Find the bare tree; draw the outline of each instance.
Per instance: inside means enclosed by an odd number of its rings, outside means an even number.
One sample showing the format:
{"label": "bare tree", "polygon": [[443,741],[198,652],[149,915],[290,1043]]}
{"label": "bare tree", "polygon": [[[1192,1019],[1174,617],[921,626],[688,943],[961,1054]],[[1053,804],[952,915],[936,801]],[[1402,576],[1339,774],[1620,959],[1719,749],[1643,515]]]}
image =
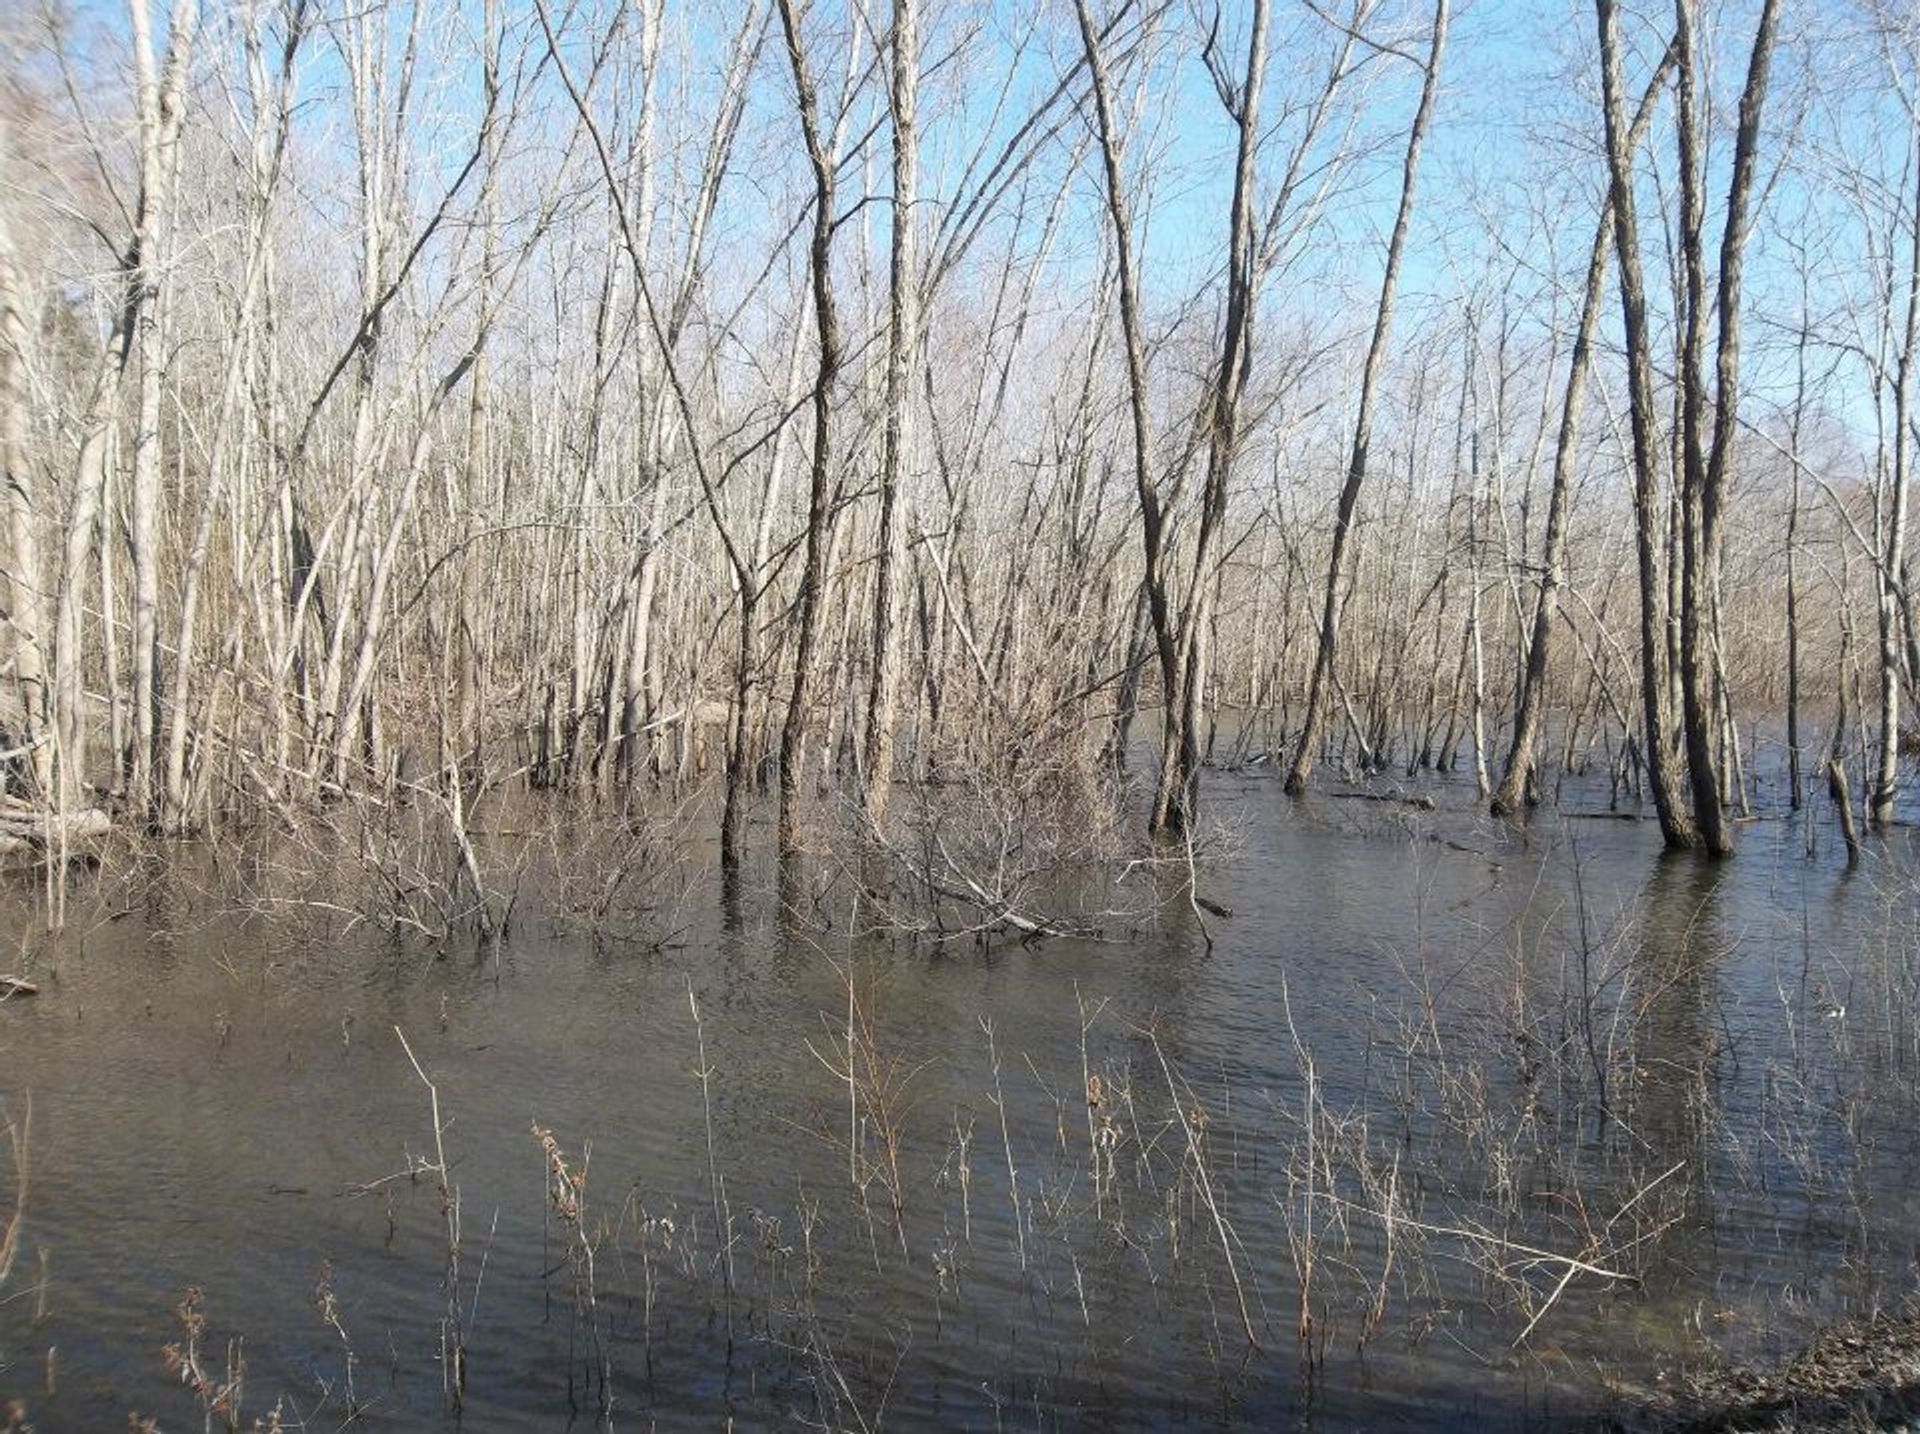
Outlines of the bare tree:
{"label": "bare tree", "polygon": [[[130,0],[137,72],[140,146],[139,189],[118,271],[124,293],[114,331],[92,381],[92,397],[83,421],[74,495],[66,522],[66,539],[55,626],[54,722],[56,735],[57,806],[64,811],[75,803],[85,778],[87,725],[83,711],[83,603],[95,530],[108,479],[109,452],[122,380],[137,351],[150,355],[141,378],[142,419],[157,424],[158,382],[164,378],[151,308],[160,280],[160,236],[175,176],[187,74],[199,17],[198,0],[185,0],[173,17],[164,64],[157,71],[146,0]],[[148,637],[148,655],[135,666],[136,742],[151,754],[152,728],[151,673],[153,618],[136,616],[136,647],[142,630]],[[134,543],[137,567],[144,549],[151,574],[151,486],[157,482],[157,452],[149,448],[135,479]]]}
{"label": "bare tree", "polygon": [[1173,684],[1165,692],[1164,754],[1151,827],[1179,833],[1189,829],[1198,804],[1201,708],[1208,682],[1212,632],[1218,592],[1215,549],[1223,540],[1231,476],[1240,441],[1242,401],[1251,364],[1253,316],[1260,274],[1255,213],[1256,160],[1261,137],[1260,101],[1266,78],[1269,8],[1267,0],[1253,0],[1244,76],[1237,85],[1208,49],[1209,70],[1218,96],[1237,134],[1230,204],[1226,296],[1221,345],[1212,390],[1203,403],[1207,463],[1189,575],[1189,593],[1181,605]]}
{"label": "bare tree", "polygon": [[[1876,554],[1880,741],[1868,801],[1869,819],[1877,827],[1892,823],[1898,786],[1900,745],[1899,710],[1902,603],[1910,599],[1907,566],[1907,531],[1912,455],[1920,434],[1913,431],[1915,363],[1920,362],[1920,96],[1911,88],[1920,75],[1920,61],[1913,61],[1913,74],[1903,83],[1896,78],[1894,87],[1903,97],[1909,120],[1909,159],[1902,176],[1912,173],[1904,311],[1894,363],[1891,479],[1881,551]],[[1747,108],[1742,100],[1742,137],[1746,136]],[[1761,24],[1768,25],[1774,7],[1770,4]],[[1730,399],[1738,390],[1723,387]],[[1913,672],[1909,679],[1920,682],[1920,672]]]}
{"label": "bare tree", "polygon": [[[1520,681],[1512,739],[1501,778],[1490,803],[1494,815],[1506,815],[1537,801],[1537,743],[1546,703],[1546,684],[1561,589],[1566,582],[1566,552],[1572,483],[1579,458],[1579,429],[1591,373],[1610,250],[1614,241],[1614,210],[1611,194],[1604,196],[1587,264],[1575,340],[1570,359],[1551,476],[1544,539],[1544,559]],[[1637,151],[1647,131],[1674,57],[1671,49],[1646,86],[1627,138],[1629,154]]]}
{"label": "bare tree", "polygon": [[805,556],[797,602],[795,647],[789,699],[780,745],[778,844],[783,855],[799,850],[799,801],[826,573],[834,478],[832,432],[833,405],[842,357],[832,269],[836,185],[835,164],[826,147],[816,89],[807,58],[795,0],[781,0],[779,5],[801,128],[814,185],[809,262],[818,357],[811,395],[813,425],[805,535]]}
{"label": "bare tree", "polygon": [[1399,202],[1389,243],[1371,338],[1363,364],[1351,450],[1345,479],[1338,499],[1312,672],[1309,679],[1303,723],[1286,780],[1286,790],[1295,796],[1305,791],[1320,740],[1326,689],[1332,682],[1348,543],[1369,464],[1377,387],[1391,332],[1401,266],[1415,201],[1420,157],[1431,119],[1446,42],[1450,12],[1449,0],[1437,0],[1418,105],[1409,132],[1403,161]]}
{"label": "bare tree", "polygon": [[247,204],[248,238],[244,273],[209,446],[208,485],[186,556],[179,615],[174,639],[160,817],[165,830],[181,832],[191,823],[187,765],[190,718],[195,709],[196,651],[202,597],[215,525],[238,459],[232,439],[241,422],[242,389],[258,360],[261,327],[258,321],[269,267],[270,229],[292,121],[297,57],[308,28],[308,0],[292,0],[284,14],[277,75],[269,82],[263,50],[264,11],[256,11],[244,19],[248,81],[255,114],[250,154],[253,185]]}
{"label": "bare tree", "polygon": [[1695,847],[1700,837],[1679,793],[1679,757],[1672,747],[1668,658],[1665,637],[1667,599],[1661,551],[1664,530],[1659,499],[1659,443],[1631,146],[1625,114],[1618,14],[1614,0],[1595,0],[1600,36],[1603,107],[1627,357],[1633,453],[1633,492],[1640,599],[1641,692],[1644,709],[1643,747],[1648,777],[1664,838],[1671,847]]}
{"label": "bare tree", "polygon": [[[28,407],[31,400],[27,367],[28,321],[27,302],[6,206],[0,206],[0,474],[6,505],[5,615],[9,633],[8,654],[19,717],[9,745],[23,752],[36,795],[47,795],[52,766],[47,740],[47,694],[45,689],[43,574],[37,530],[46,502],[28,451]],[[0,174],[6,171],[8,152],[7,118],[0,114]]]}
{"label": "bare tree", "polygon": [[[1495,810],[1511,811],[1594,769],[1614,800],[1650,792],[1671,842],[1730,849],[1749,719],[1785,708],[1801,750],[1806,706],[1846,658],[1881,697],[1846,704],[1868,814],[1889,818],[1914,667],[1908,522],[1919,283],[1909,21],[1881,0],[1857,0],[1858,25],[1808,24],[1805,45],[1848,45],[1857,79],[1799,118],[1765,110],[1778,0],[1749,35],[1686,0],[1665,62],[1599,0],[1607,184],[1575,243],[1530,174],[1569,151],[1518,149],[1458,196],[1475,222],[1436,224],[1417,309],[1407,295],[1438,88],[1451,69],[1447,3],[1388,11],[1376,2],[1208,7],[1029,7],[992,26],[916,1],[747,3],[712,34],[675,0],[350,6],[131,0],[126,20],[53,10],[8,27],[38,48],[8,75],[0,271],[0,454],[6,485],[7,840],[62,835],[107,771],[134,819],[177,835],[256,823],[325,828],[414,804],[461,888],[484,892],[486,852],[462,841],[477,804],[521,787],[619,828],[717,814],[723,875],[738,885],[760,790],[779,781],[778,845],[794,852],[817,800],[850,812],[897,860],[959,818],[1045,847],[1063,813],[1107,842],[1134,794],[1121,769],[1138,711],[1159,717],[1153,832],[1192,831],[1209,762],[1274,766],[1297,791],[1322,760],[1367,773],[1469,770]],[[1821,221],[1798,315],[1776,313],[1777,265],[1776,173]],[[1022,862],[963,839],[910,864],[951,890],[999,893]],[[1316,298],[1351,278],[1353,217],[1380,223],[1385,261],[1360,326]],[[1879,642],[1858,646],[1806,583],[1833,543],[1849,554],[1835,595],[1879,618]],[[1199,206],[1225,220],[1191,266],[1161,261],[1164,226]],[[394,907],[443,928],[463,902],[428,902],[389,848],[379,864]],[[1792,464],[1776,495],[1746,455],[1770,444]],[[1647,296],[1647,251],[1663,244],[1674,300]],[[1708,60],[1732,39],[1748,60],[1743,89]],[[1803,378],[1790,417],[1768,382],[1797,360]],[[1221,163],[1189,119],[1219,104]],[[1646,143],[1677,74],[1672,142]],[[1712,98],[1742,99],[1722,154]],[[1608,282],[1620,284],[1623,353],[1610,342]]]}
{"label": "bare tree", "polygon": [[912,375],[918,341],[919,309],[915,208],[917,197],[917,94],[920,61],[917,0],[894,0],[889,105],[893,131],[893,180],[890,237],[888,346],[872,631],[872,657],[864,749],[867,820],[877,833],[884,831],[893,778],[901,617],[896,592],[902,541],[899,508],[903,475],[911,447]]}

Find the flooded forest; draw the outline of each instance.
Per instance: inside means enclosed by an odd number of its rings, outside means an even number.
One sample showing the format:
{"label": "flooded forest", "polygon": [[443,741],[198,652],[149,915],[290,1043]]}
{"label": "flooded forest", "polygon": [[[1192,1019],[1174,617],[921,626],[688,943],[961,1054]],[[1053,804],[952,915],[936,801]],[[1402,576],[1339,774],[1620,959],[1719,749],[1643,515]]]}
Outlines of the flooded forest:
{"label": "flooded forest", "polygon": [[733,1429],[1870,1430],[1920,1421],[1920,643],[1909,527],[1920,444],[1920,9],[1883,0],[0,0],[0,1430]]}

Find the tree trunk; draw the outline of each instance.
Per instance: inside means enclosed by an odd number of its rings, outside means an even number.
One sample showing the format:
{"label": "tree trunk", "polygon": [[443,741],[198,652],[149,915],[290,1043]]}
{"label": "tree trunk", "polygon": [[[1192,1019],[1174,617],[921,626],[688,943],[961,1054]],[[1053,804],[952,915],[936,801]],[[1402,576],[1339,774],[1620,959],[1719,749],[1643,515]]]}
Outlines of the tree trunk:
{"label": "tree trunk", "polygon": [[1704,143],[1697,114],[1698,63],[1695,53],[1693,0],[1676,0],[1676,53],[1678,69],[1678,138],[1681,187],[1680,256],[1684,280],[1677,385],[1680,410],[1681,474],[1679,485],[1681,518],[1680,669],[1682,722],[1695,823],[1708,854],[1721,855],[1731,850],[1731,830],[1724,814],[1712,729],[1717,702],[1707,661],[1717,628],[1714,509],[1702,430],[1706,397],[1702,368],[1707,316],[1703,238]]}
{"label": "tree trunk", "polygon": [[[1558,435],[1547,511],[1541,584],[1534,610],[1511,745],[1490,809],[1494,815],[1508,815],[1537,800],[1537,741],[1545,710],[1545,687],[1560,591],[1566,581],[1566,539],[1572,482],[1578,462],[1578,437],[1602,303],[1610,249],[1614,241],[1614,209],[1610,194],[1604,198],[1588,260],[1577,332],[1571,357]],[[1671,49],[1648,83],[1626,140],[1629,154],[1635,153],[1650,123],[1673,58]]]}
{"label": "tree trunk", "polygon": [[[26,748],[24,761],[34,797],[43,800],[51,795],[52,755],[46,738],[47,698],[44,673],[44,582],[37,527],[45,497],[27,455],[29,385],[27,369],[28,315],[5,205],[0,207],[0,483],[4,488],[8,550],[3,585],[9,639],[8,650],[20,712],[20,729],[10,733],[9,747]],[[4,172],[8,145],[5,117],[0,115],[0,172]]]}
{"label": "tree trunk", "polygon": [[1636,201],[1633,191],[1633,162],[1623,104],[1618,15],[1614,0],[1595,0],[1600,37],[1604,119],[1628,365],[1633,457],[1633,493],[1641,611],[1640,632],[1645,762],[1663,836],[1669,847],[1695,847],[1699,836],[1682,800],[1677,773],[1678,757],[1671,747],[1670,685],[1665,634],[1667,607],[1661,549],[1662,517],[1657,466],[1660,452]]}
{"label": "tree trunk", "polygon": [[[1133,252],[1132,225],[1120,163],[1120,142],[1105,59],[1084,0],[1075,0],[1077,18],[1091,81],[1105,179],[1106,205],[1115,244],[1119,311],[1126,360],[1133,473],[1140,510],[1143,557],[1142,587],[1160,667],[1162,696],[1168,715],[1162,750],[1173,751],[1174,729],[1173,706],[1180,688],[1181,663],[1164,570],[1165,516],[1151,468],[1152,457],[1146,379],[1146,357]],[[1159,820],[1160,802],[1156,797],[1155,814]]]}
{"label": "tree trunk", "polygon": [[890,252],[890,303],[883,440],[873,612],[872,654],[864,749],[867,822],[876,834],[883,836],[893,776],[900,645],[896,590],[898,567],[903,554],[898,510],[904,470],[911,442],[911,381],[918,338],[919,304],[915,235],[917,186],[916,108],[919,64],[917,0],[893,0],[892,82],[889,94],[893,133],[893,183]]}
{"label": "tree trunk", "polygon": [[1389,244],[1372,336],[1363,367],[1352,446],[1346,478],[1338,500],[1315,658],[1309,682],[1302,728],[1284,787],[1290,795],[1304,793],[1316,758],[1328,687],[1332,685],[1340,612],[1341,585],[1348,543],[1368,468],[1376,387],[1391,331],[1401,264],[1415,199],[1420,156],[1432,114],[1448,29],[1451,0],[1437,0],[1419,103],[1409,133],[1403,164],[1399,204]]}
{"label": "tree trunk", "polygon": [[817,95],[805,54],[795,0],[780,0],[780,9],[802,130],[815,188],[809,260],[818,354],[812,397],[813,426],[804,564],[797,601],[795,655],[787,710],[781,739],[777,841],[783,858],[798,851],[798,807],[826,568],[833,479],[832,404],[842,359],[831,273],[836,172],[821,131]]}
{"label": "tree trunk", "polygon": [[1151,824],[1154,830],[1188,831],[1196,814],[1201,753],[1197,735],[1208,677],[1219,580],[1213,551],[1226,520],[1229,486],[1239,444],[1241,400],[1251,361],[1253,324],[1259,274],[1255,249],[1253,201],[1260,130],[1260,102],[1265,80],[1269,0],[1254,0],[1245,74],[1236,92],[1217,71],[1215,85],[1237,130],[1237,155],[1229,224],[1227,295],[1220,354],[1209,406],[1207,465],[1190,578],[1190,594],[1180,618],[1181,638],[1175,689],[1166,694],[1167,728],[1164,737],[1161,775]]}
{"label": "tree trunk", "polygon": [[1883,549],[1878,566],[1879,706],[1880,739],[1875,777],[1869,800],[1869,819],[1875,827],[1886,827],[1892,822],[1899,775],[1899,695],[1901,659],[1901,588],[1906,566],[1906,532],[1910,479],[1912,384],[1917,342],[1920,338],[1920,175],[1915,176],[1904,329],[1896,367],[1894,393],[1893,480]]}

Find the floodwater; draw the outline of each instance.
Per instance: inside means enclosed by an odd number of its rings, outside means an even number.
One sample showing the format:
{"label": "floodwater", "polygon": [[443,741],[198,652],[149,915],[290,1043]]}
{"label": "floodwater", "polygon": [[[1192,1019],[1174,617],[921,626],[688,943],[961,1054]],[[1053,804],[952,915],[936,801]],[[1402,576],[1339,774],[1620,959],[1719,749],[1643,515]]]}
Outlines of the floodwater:
{"label": "floodwater", "polygon": [[[1088,939],[927,945],[846,933],[846,892],[821,903],[831,930],[783,934],[765,873],[729,919],[702,892],[658,916],[667,941],[603,940],[523,911],[505,941],[438,950],[338,922],[249,919],[163,883],[51,942],[14,907],[6,961],[30,963],[42,994],[0,1005],[0,1091],[17,1120],[31,1095],[31,1177],[19,1256],[0,1298],[0,1388],[44,1430],[121,1428],[135,1411],[174,1431],[205,1417],[164,1356],[186,1288],[202,1290],[201,1366],[218,1382],[242,1358],[244,1428],[279,1402],[286,1427],[649,1428],[1567,1428],[1703,1359],[1777,1354],[1831,1316],[1897,1300],[1914,1288],[1920,1181],[1913,860],[1904,828],[1850,873],[1826,825],[1778,815],[1745,825],[1740,857],[1720,866],[1661,857],[1651,823],[1541,813],[1523,835],[1475,816],[1469,789],[1441,784],[1438,813],[1324,795],[1292,804],[1269,775],[1210,774],[1206,793],[1231,847],[1202,866],[1200,893],[1233,914],[1199,917],[1182,901]],[[431,1102],[395,1028],[436,1084],[459,1215],[457,1297],[466,1386],[458,1414],[448,1411],[447,1228],[434,1176]],[[590,1286],[532,1125],[590,1172],[583,1188]],[[851,1105],[844,1069],[850,969],[865,1031]]]}

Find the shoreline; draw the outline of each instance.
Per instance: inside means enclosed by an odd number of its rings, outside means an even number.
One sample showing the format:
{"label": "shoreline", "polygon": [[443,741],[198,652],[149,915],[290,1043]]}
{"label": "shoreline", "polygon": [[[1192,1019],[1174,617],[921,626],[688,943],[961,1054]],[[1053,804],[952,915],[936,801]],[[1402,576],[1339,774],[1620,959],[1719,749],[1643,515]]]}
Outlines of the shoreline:
{"label": "shoreline", "polygon": [[1733,1431],[1827,1431],[1920,1428],[1920,1308],[1910,1303],[1901,1312],[1845,1321],[1826,1329],[1781,1364],[1743,1364],[1685,1375],[1674,1392],[1594,1425],[1595,1434],[1729,1434]]}

